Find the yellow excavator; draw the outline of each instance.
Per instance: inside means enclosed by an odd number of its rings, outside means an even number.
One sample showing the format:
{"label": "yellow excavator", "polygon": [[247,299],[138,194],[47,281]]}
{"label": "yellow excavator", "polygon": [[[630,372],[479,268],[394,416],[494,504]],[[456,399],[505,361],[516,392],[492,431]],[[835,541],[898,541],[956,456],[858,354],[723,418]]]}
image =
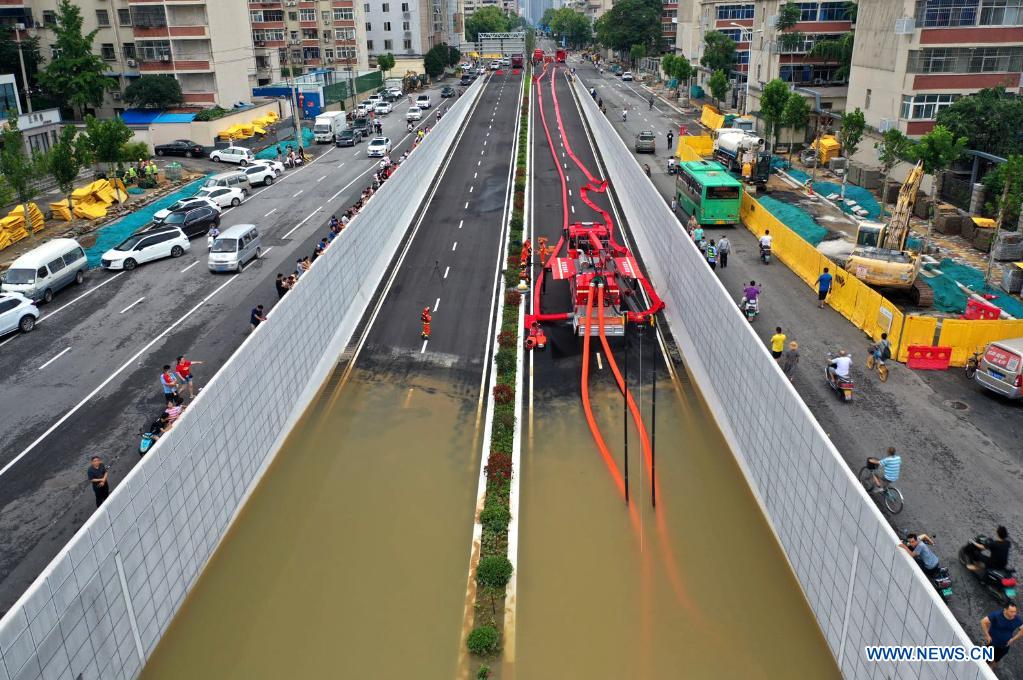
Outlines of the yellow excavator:
{"label": "yellow excavator", "polygon": [[856,246],[845,265],[846,270],[869,285],[904,292],[916,306],[929,307],[933,302],[933,291],[931,287],[917,278],[923,261],[919,253],[906,250],[910,220],[923,174],[922,164],[918,162],[901,187],[896,205],[888,224],[865,221],[859,225],[856,238]]}

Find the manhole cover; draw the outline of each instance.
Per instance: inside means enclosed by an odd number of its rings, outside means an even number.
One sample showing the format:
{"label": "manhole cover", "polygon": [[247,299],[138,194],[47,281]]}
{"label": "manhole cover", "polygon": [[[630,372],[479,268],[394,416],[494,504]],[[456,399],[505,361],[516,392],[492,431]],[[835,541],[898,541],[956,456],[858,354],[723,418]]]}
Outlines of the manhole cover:
{"label": "manhole cover", "polygon": [[969,409],[968,405],[960,401],[954,400],[944,401],[944,405],[954,410],[964,411]]}

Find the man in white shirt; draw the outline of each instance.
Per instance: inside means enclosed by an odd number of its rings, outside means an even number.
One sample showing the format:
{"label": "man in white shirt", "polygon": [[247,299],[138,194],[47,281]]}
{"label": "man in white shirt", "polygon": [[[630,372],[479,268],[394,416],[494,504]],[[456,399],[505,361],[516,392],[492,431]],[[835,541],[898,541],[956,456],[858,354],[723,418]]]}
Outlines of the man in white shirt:
{"label": "man in white shirt", "polygon": [[766,230],[764,234],[759,241],[761,247],[771,248],[773,238],[770,234],[769,230]]}
{"label": "man in white shirt", "polygon": [[840,350],[837,356],[829,363],[829,373],[836,375],[841,378],[846,379],[850,378],[850,372],[852,360],[844,350]]}

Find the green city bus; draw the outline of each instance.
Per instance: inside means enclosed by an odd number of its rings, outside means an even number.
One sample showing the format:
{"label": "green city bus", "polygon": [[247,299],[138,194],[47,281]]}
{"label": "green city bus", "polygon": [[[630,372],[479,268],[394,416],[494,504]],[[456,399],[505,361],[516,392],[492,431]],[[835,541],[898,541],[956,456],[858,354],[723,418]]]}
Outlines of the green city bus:
{"label": "green city bus", "polygon": [[739,223],[742,188],[741,182],[732,176],[723,165],[714,161],[685,161],[679,163],[676,179],[676,194],[679,205],[688,215],[695,215],[700,225],[730,225]]}

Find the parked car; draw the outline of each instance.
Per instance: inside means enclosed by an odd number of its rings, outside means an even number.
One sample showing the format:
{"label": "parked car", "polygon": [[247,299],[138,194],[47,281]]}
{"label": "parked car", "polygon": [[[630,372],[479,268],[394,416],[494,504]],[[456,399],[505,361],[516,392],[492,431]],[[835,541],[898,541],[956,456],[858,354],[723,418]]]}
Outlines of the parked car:
{"label": "parked car", "polygon": [[376,104],[374,108],[374,112],[378,115],[385,115],[391,113],[393,110],[393,105],[386,101],[381,101]]}
{"label": "parked car", "polygon": [[367,150],[367,156],[372,157],[382,157],[391,152],[391,140],[386,137],[376,137],[369,142]]}
{"label": "parked car", "polygon": [[382,94],[377,93],[369,96],[365,101],[375,107],[375,105],[384,101],[384,98]]}
{"label": "parked car", "polygon": [[490,70],[492,71],[496,71],[500,69],[501,65],[499,61],[495,60],[490,63]]}
{"label": "parked car", "polygon": [[418,121],[422,119],[423,115],[422,109],[417,106],[411,106],[406,113],[406,121]]}
{"label": "parked car", "polygon": [[625,81],[633,81],[633,75],[631,71],[624,71],[621,75],[622,80]]}
{"label": "parked car", "polygon": [[40,311],[30,299],[18,293],[1,293],[0,298],[0,336],[19,330],[24,333],[30,332],[34,327]]}
{"label": "parked car", "polygon": [[463,75],[459,82],[460,86],[467,86],[473,82],[474,78],[468,75]]}
{"label": "parked car", "polygon": [[204,196],[194,196],[181,199],[164,209],[156,212],[153,216],[153,222],[160,225],[170,213],[202,205],[204,205],[215,208],[219,213],[221,209],[219,204]]}
{"label": "parked car", "polygon": [[151,227],[150,230],[155,230],[167,226],[177,226],[190,238],[206,235],[211,227],[220,225],[220,215],[215,209],[205,206],[197,207],[171,213],[164,221],[162,225]]}
{"label": "parked car", "polygon": [[153,148],[157,156],[173,155],[191,158],[205,156],[203,146],[191,140],[183,139],[179,139],[166,144],[157,145]]}
{"label": "parked car", "polygon": [[279,177],[285,173],[285,167],[283,163],[272,159],[258,159],[253,161],[252,165],[265,165],[269,167],[274,171],[275,177]]}
{"label": "parked car", "polygon": [[225,162],[237,164],[244,167],[252,163],[255,159],[251,150],[247,148],[243,147],[230,146],[222,149],[216,149],[210,153],[210,159],[216,162]]}
{"label": "parked car", "polygon": [[75,239],[59,238],[48,241],[15,259],[7,271],[0,275],[0,291],[19,293],[35,301],[50,302],[56,292],[73,283],[77,285],[83,283],[88,261],[84,251]]}
{"label": "parked car", "polygon": [[352,123],[352,129],[360,134],[364,138],[368,137],[370,134],[369,118],[362,116],[356,118]]}
{"label": "parked car", "polygon": [[369,114],[374,108],[374,103],[366,101],[359,104],[356,109],[356,116],[365,116]]}
{"label": "parked car", "polygon": [[1023,399],[1023,338],[1014,338],[995,341],[988,344],[980,357],[974,378],[977,383],[990,390],[1010,399]]}
{"label": "parked car", "polygon": [[[197,192],[196,196],[209,199],[217,204],[220,208],[229,207],[236,207],[244,201],[245,195],[238,187],[204,187]],[[272,171],[268,168],[260,166],[257,170],[262,173],[262,177],[272,177]]]}
{"label": "parked car", "polygon": [[217,187],[238,188],[247,196],[251,188],[248,176],[244,171],[237,170],[222,173],[218,173],[210,176],[203,182],[202,188]]}
{"label": "parked car", "polygon": [[403,94],[402,89],[393,87],[392,88],[388,88],[382,92],[385,101],[394,102],[402,98]]}
{"label": "parked car", "polygon": [[636,135],[635,142],[635,151],[638,153],[655,153],[656,147],[656,137],[654,132],[650,131],[641,131]]}
{"label": "parked car", "polygon": [[250,185],[262,184],[264,186],[268,186],[274,183],[277,175],[273,168],[269,166],[261,164],[257,164],[245,169],[245,172],[249,179]]}
{"label": "parked car", "polygon": [[252,224],[237,224],[226,229],[213,241],[208,258],[208,268],[211,272],[242,271],[246,263],[260,258],[262,254],[261,238],[256,226]]}
{"label": "parked car", "polygon": [[421,109],[427,109],[431,108],[432,104],[430,96],[427,94],[418,95],[415,101],[415,106],[417,106]]}
{"label": "parked car", "polygon": [[101,260],[101,266],[106,269],[115,270],[133,270],[140,264],[168,257],[179,257],[190,250],[190,242],[182,229],[175,226],[160,226],[160,227],[135,234],[126,239],[121,243],[103,254]]}
{"label": "parked car", "polygon": [[335,139],[336,146],[340,147],[349,146],[353,147],[362,141],[363,136],[360,132],[350,128],[348,128],[340,132]]}
{"label": "parked car", "polygon": [[456,93],[454,89],[450,86],[446,86],[441,89],[440,95],[441,98],[449,98],[454,97]]}

